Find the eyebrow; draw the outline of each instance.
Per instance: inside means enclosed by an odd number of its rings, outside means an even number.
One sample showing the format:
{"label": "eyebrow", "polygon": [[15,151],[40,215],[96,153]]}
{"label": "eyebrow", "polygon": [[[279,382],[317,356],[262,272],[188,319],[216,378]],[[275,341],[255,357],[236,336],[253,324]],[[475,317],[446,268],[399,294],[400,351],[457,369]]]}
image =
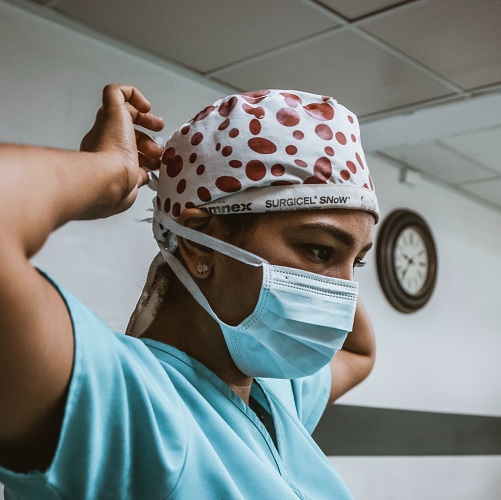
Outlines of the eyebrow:
{"label": "eyebrow", "polygon": [[[355,241],[352,235],[348,232],[330,224],[320,222],[316,223],[307,223],[300,225],[301,229],[305,229],[320,230],[326,232],[330,234],[335,238],[347,246],[351,247],[355,245]],[[372,248],[373,244],[372,242],[363,247],[361,251],[366,252]]]}

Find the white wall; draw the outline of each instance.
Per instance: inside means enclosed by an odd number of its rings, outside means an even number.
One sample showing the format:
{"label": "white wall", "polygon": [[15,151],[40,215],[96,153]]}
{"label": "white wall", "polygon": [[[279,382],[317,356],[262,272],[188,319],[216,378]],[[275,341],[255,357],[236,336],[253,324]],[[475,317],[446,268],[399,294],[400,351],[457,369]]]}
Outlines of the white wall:
{"label": "white wall", "polygon": [[[384,216],[394,208],[407,207],[418,211],[427,219],[435,235],[439,256],[439,279],[432,301],[421,312],[404,316],[391,308],[380,291],[373,256],[368,258],[368,266],[356,272],[361,283],[361,294],[372,316],[378,335],[378,358],[375,370],[368,380],[342,399],[344,403],[421,410],[501,415],[500,378],[501,329],[497,309],[501,277],[501,266],[498,261],[501,245],[501,215],[427,182],[415,187],[398,184],[398,171],[374,158],[369,159]],[[154,104],[154,110],[167,119],[165,135],[206,105],[223,95],[224,91],[105,43],[19,10],[0,1],[0,140],[76,148],[82,135],[90,126],[99,103],[100,90],[107,82],[130,82],[141,88]],[[123,330],[137,298],[149,261],[156,251],[148,225],[135,222],[144,216],[154,194],[145,188],[134,207],[124,214],[104,221],[71,223],[54,234],[34,261],[83,300],[114,329]],[[358,498],[376,499],[401,498],[495,498],[496,473],[501,469],[499,458],[411,458],[405,459],[336,457],[334,461]]]}
{"label": "white wall", "polygon": [[[0,99],[2,114],[0,129],[0,140],[78,149],[81,138],[93,123],[104,85],[111,82],[123,82],[137,85],[153,104],[155,112],[166,119],[166,128],[161,134],[165,139],[181,124],[193,117],[199,110],[227,93],[221,89],[217,90],[136,56],[0,2]],[[142,190],[136,203],[131,210],[112,219],[91,222],[74,222],[54,234],[34,262],[82,299],[114,329],[123,330],[138,296],[140,285],[145,276],[149,262],[156,252],[150,226],[136,221],[148,216],[146,209],[151,206],[153,191],[146,188]]]}
{"label": "white wall", "polygon": [[375,324],[378,340],[377,363],[372,375],[361,385],[343,398],[345,403],[408,409],[492,415],[501,416],[501,364],[498,359],[501,348],[501,322],[498,309],[501,286],[501,214],[426,181],[415,187],[398,183],[399,171],[370,155],[368,161],[374,178],[383,216],[395,209],[405,207],[419,212],[431,226],[436,242],[439,260],[438,278],[434,295],[426,307],[411,315],[402,314],[393,309],[385,299],[379,287],[373,253],[370,264],[357,272],[362,294]]}

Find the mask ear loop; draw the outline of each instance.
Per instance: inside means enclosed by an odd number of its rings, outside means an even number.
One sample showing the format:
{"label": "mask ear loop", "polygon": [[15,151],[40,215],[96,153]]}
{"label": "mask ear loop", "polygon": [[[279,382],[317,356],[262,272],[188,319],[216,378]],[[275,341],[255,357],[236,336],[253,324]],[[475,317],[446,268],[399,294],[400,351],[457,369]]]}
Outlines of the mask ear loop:
{"label": "mask ear loop", "polygon": [[240,248],[206,234],[183,226],[170,218],[164,213],[156,209],[153,217],[167,229],[173,233],[194,242],[210,248],[214,250],[244,263],[255,267],[259,267],[269,262],[258,256]]}
{"label": "mask ear loop", "polygon": [[158,243],[161,254],[172,270],[188,291],[199,304],[203,307],[205,311],[219,323],[222,323],[214,311],[212,309],[209,303],[193,279],[185,268],[177,258],[167,250],[162,247],[161,243]]}
{"label": "mask ear loop", "polygon": [[[162,212],[155,210],[154,218],[159,222],[167,229],[173,233],[199,244],[206,246],[235,259],[252,266],[256,267],[260,267],[268,263],[265,259],[208,235],[181,225],[171,219]],[[225,324],[218,317],[196,283],[188,272],[178,259],[157,240],[160,251],[165,260],[169,265],[178,278],[197,302],[201,305],[208,314],[220,324]]]}

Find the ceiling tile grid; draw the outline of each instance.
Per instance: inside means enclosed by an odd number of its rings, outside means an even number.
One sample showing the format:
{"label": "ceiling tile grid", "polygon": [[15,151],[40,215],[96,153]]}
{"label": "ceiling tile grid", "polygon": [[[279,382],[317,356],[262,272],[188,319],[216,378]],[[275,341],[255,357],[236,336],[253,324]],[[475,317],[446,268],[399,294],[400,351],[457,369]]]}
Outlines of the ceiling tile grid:
{"label": "ceiling tile grid", "polygon": [[295,0],[254,0],[247,2],[228,0],[171,0],[167,1],[159,0],[107,0],[64,0],[54,5],[58,11],[115,37],[204,73],[295,41],[333,27],[340,23],[333,17],[321,12],[315,5]]}
{"label": "ceiling tile grid", "polygon": [[501,175],[501,126],[476,131],[471,133],[454,136],[441,140],[444,144],[462,155],[480,163],[497,172]]}
{"label": "ceiling tile grid", "polygon": [[465,157],[440,143],[440,141],[434,141],[434,142],[404,145],[389,149],[383,152],[388,156],[404,164],[450,184],[455,184],[490,179],[497,176],[498,173],[477,162]]}
{"label": "ceiling tile grid", "polygon": [[349,0],[320,0],[320,3],[331,9],[347,19],[354,20],[380,11],[404,2],[400,0],[355,0],[357,1]]}
{"label": "ceiling tile grid", "polygon": [[[373,125],[391,116],[402,117],[420,110],[432,109],[442,103],[474,102],[476,98],[499,92],[501,88],[501,1],[493,0],[262,0],[115,0],[18,0],[36,7],[37,11],[48,10],[137,49],[175,63],[208,80],[221,82],[238,91],[272,87],[309,90],[316,93],[332,95],[359,115],[362,123]],[[501,171],[501,108],[498,120],[482,127],[481,106],[477,106],[476,116],[469,116],[461,134],[452,136],[441,133],[424,143],[404,139],[392,147],[379,149],[388,159],[421,171],[425,175],[501,208],[501,199],[498,195]]]}
{"label": "ceiling tile grid", "polygon": [[449,89],[441,83],[429,78],[420,71],[397,58],[392,54],[373,44],[349,30],[338,30],[289,49],[284,49],[215,73],[211,76],[233,86],[247,90],[266,87],[279,88],[307,89],[311,92],[333,96],[359,115],[366,115],[450,94]]}
{"label": "ceiling tile grid", "polygon": [[501,2],[497,0],[434,0],[436,1],[414,2],[408,8],[397,10],[391,15],[374,19],[369,19],[362,24],[363,28],[433,70],[466,89],[485,86],[497,83],[501,80]]}

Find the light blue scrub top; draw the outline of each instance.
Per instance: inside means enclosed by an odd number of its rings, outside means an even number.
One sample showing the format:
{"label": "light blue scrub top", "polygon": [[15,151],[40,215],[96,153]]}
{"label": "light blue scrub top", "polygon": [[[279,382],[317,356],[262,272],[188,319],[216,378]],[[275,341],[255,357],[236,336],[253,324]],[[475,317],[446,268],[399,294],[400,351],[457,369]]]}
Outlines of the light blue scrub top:
{"label": "light blue scrub top", "polygon": [[142,340],[114,333],[70,293],[61,290],[72,317],[75,339],[75,359],[59,442],[51,465],[46,471],[17,474],[0,467],[0,481],[5,483],[5,499],[148,499],[216,500],[237,499],[347,499],[352,497],[335,470],[310,436],[326,405],[330,387],[330,372],[328,366],[313,376],[295,380],[257,379],[252,388],[252,395],[271,411],[276,429],[278,451],[266,429],[253,412],[229,387],[204,365],[173,347],[154,340]]}

